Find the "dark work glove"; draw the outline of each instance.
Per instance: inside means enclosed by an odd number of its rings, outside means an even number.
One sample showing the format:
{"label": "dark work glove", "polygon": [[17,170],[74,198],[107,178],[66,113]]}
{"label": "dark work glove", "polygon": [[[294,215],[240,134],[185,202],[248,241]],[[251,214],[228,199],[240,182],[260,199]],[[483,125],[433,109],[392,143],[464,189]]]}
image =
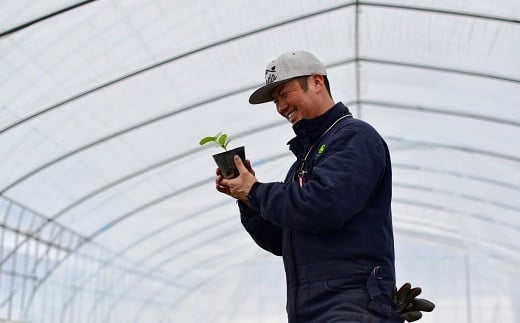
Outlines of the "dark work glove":
{"label": "dark work glove", "polygon": [[397,313],[408,322],[413,322],[419,320],[422,316],[421,311],[430,312],[434,310],[435,304],[425,299],[416,298],[422,291],[420,287],[411,288],[411,284],[407,282],[408,283],[404,283],[398,291],[396,287],[394,287],[393,299],[397,306]]}

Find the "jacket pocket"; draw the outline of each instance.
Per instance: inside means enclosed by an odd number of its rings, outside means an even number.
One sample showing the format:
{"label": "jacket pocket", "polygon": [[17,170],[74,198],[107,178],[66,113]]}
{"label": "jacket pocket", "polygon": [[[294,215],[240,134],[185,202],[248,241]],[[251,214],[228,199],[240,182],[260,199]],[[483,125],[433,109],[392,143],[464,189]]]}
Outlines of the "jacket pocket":
{"label": "jacket pocket", "polygon": [[330,279],[326,280],[326,286],[329,291],[340,292],[347,291],[354,296],[365,296],[365,298],[367,294],[366,287],[361,283],[352,281],[352,279],[342,277],[344,278],[338,278]]}

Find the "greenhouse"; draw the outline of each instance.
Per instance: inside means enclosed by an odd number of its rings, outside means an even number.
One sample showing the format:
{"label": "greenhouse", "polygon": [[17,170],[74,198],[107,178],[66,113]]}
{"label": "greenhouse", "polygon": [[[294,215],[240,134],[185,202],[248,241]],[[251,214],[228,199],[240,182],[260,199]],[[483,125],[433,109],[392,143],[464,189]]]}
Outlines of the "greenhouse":
{"label": "greenhouse", "polygon": [[392,160],[393,179],[392,212],[397,287],[407,282],[422,288],[421,296],[435,303],[435,310],[422,316],[421,323],[461,322],[468,323],[520,322],[520,43],[520,1],[501,0],[273,1],[194,1],[138,0],[42,1],[0,1],[0,322],[14,323],[287,322],[285,274],[283,260],[258,247],[243,228],[236,200],[215,191],[215,147],[198,145],[200,138],[225,131],[232,139],[229,146],[243,146],[260,182],[282,182],[295,158],[286,144],[295,135],[290,123],[279,115],[273,102],[253,106],[247,101],[253,91],[264,84],[265,65],[285,51],[304,50],[314,53],[326,66],[333,99],[348,106],[354,117],[372,124],[387,142]]}

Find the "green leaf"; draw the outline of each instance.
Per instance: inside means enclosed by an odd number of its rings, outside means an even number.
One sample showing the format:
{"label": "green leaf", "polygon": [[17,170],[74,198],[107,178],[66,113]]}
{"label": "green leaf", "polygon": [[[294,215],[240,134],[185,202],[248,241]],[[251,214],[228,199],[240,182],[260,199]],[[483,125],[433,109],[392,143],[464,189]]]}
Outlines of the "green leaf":
{"label": "green leaf", "polygon": [[202,138],[199,142],[200,145],[203,145],[212,142],[214,143],[216,147],[220,147],[227,151],[227,146],[228,144],[231,140],[231,138],[228,138],[227,134],[220,132],[214,136],[210,136]]}
{"label": "green leaf", "polygon": [[213,136],[210,136],[202,138],[199,142],[200,145],[202,145],[206,144],[210,142],[216,142],[216,140],[217,138]]}
{"label": "green leaf", "polygon": [[228,150],[226,148],[227,144],[226,139],[227,141],[227,135],[224,133],[223,133],[217,138],[218,142],[218,145],[224,149],[224,150]]}

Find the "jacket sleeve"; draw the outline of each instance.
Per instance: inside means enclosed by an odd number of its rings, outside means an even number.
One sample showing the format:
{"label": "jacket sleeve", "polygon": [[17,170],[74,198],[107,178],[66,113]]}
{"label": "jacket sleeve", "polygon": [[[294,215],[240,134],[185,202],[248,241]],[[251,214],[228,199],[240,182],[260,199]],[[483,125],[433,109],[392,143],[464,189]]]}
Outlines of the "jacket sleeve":
{"label": "jacket sleeve", "polygon": [[384,174],[386,165],[386,151],[382,139],[376,134],[367,133],[363,130],[344,129],[337,132],[329,142],[324,153],[319,157],[310,173],[305,179],[305,183],[302,188],[297,181],[282,183],[263,183],[253,186],[249,194],[249,201],[252,208],[260,213],[263,218],[278,226],[300,231],[317,233],[338,230],[354,215],[363,209]]}
{"label": "jacket sleeve", "polygon": [[282,229],[259,216],[259,214],[251,209],[244,203],[239,201],[238,203],[240,211],[242,224],[246,230],[257,244],[258,245],[265,250],[270,252],[275,255],[281,256],[282,250]]}

